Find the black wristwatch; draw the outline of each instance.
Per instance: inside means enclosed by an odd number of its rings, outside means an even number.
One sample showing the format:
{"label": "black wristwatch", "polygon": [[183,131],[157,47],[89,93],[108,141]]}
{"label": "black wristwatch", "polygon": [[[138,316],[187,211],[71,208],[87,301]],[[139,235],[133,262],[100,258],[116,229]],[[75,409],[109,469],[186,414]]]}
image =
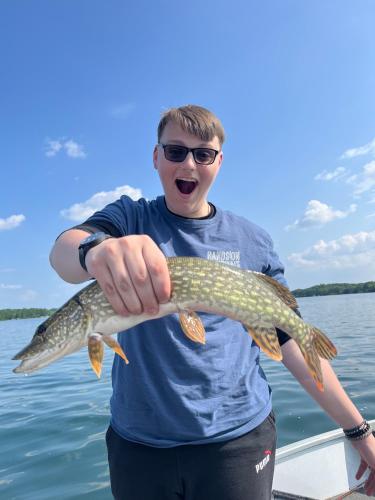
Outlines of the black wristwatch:
{"label": "black wristwatch", "polygon": [[108,239],[113,237],[103,232],[98,232],[93,234],[92,234],[83,240],[80,244],[78,249],[79,253],[79,260],[81,265],[83,269],[87,272],[87,268],[85,263],[85,259],[88,251],[95,246]]}

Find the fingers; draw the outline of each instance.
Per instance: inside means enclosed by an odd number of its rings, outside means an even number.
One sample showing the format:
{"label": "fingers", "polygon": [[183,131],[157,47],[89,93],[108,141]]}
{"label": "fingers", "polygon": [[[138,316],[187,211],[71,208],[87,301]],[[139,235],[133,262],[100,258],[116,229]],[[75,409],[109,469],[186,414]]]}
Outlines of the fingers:
{"label": "fingers", "polygon": [[[370,473],[364,485],[364,489],[367,495],[372,496],[375,492],[375,471],[371,469],[370,468]],[[368,465],[365,460],[361,459],[361,461],[360,465],[356,474],[356,479],[359,480],[367,470],[368,469]]]}
{"label": "fingers", "polygon": [[170,279],[166,259],[158,247],[147,235],[135,235],[116,239],[107,240],[88,251],[86,258],[86,265],[91,275],[96,278],[103,291],[116,313],[123,315],[147,313],[152,314],[157,314],[160,303],[167,302],[170,295]]}
{"label": "fingers", "polygon": [[143,257],[147,265],[148,272],[150,277],[155,296],[157,300],[158,304],[167,302],[170,299],[171,289],[170,277],[166,260],[164,256],[157,246],[156,249],[158,254],[157,258],[154,259],[155,253],[152,245],[147,244],[143,248]]}
{"label": "fingers", "polygon": [[360,465],[356,474],[356,479],[358,480],[362,477],[364,473],[367,469],[368,466],[366,462],[362,459],[361,460]]}
{"label": "fingers", "polygon": [[144,258],[143,251],[139,253],[134,251],[131,260],[127,258],[126,265],[134,293],[138,299],[139,308],[137,307],[132,308],[129,304],[127,295],[124,289],[121,289],[122,294],[126,297],[127,304],[129,309],[132,313],[137,314],[144,312],[152,314],[156,314],[158,311],[158,299],[155,294],[149,269],[147,262]]}
{"label": "fingers", "polygon": [[101,251],[97,256],[96,247],[87,252],[86,265],[90,275],[96,279],[107,299],[116,313],[121,315],[128,316],[130,313],[119,292],[115,284],[108,262],[110,257],[105,257]]}
{"label": "fingers", "polygon": [[373,470],[371,470],[370,474],[366,482],[364,487],[365,491],[368,496],[371,496],[375,494],[375,471]]}

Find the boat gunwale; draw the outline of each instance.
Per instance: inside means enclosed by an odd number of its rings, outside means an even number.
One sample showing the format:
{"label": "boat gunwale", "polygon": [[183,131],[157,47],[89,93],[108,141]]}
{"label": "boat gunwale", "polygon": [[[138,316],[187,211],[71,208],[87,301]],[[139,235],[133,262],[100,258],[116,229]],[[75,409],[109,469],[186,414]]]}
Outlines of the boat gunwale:
{"label": "boat gunwale", "polygon": [[[335,429],[330,431],[301,440],[284,446],[276,450],[275,463],[283,462],[287,458],[300,452],[306,451],[311,448],[330,442],[330,444],[341,441],[345,437],[344,433],[342,429]],[[375,430],[375,418],[369,421],[373,431]]]}

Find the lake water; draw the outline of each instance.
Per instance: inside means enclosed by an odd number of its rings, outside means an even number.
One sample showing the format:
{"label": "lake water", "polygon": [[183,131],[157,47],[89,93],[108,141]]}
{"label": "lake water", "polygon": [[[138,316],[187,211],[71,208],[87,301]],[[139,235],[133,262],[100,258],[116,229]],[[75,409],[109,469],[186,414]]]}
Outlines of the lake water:
{"label": "lake water", "polygon": [[[104,435],[109,419],[109,400],[111,393],[110,369],[112,357],[107,349],[102,378],[99,382],[89,366],[85,350],[63,359],[31,376],[14,375],[11,370],[18,364],[10,358],[28,342],[41,319],[0,321],[0,498],[5,500],[82,499],[111,499]],[[324,330],[338,347],[339,355],[332,363],[342,383],[366,419],[375,418],[375,294],[348,295],[304,298],[298,299],[303,318]],[[304,392],[282,364],[263,358],[263,366],[273,390],[274,407],[277,418],[279,446],[333,429],[335,425]]]}

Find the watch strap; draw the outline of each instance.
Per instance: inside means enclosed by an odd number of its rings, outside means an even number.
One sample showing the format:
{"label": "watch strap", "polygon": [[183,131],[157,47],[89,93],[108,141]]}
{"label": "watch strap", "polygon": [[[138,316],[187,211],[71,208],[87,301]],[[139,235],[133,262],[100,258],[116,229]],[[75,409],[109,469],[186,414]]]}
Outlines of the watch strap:
{"label": "watch strap", "polygon": [[93,234],[98,235],[93,239],[91,238],[95,235],[91,235],[82,241],[78,249],[79,253],[79,261],[82,268],[87,272],[88,272],[85,261],[88,251],[92,248],[98,245],[104,241],[108,239],[113,238],[113,236],[101,232]]}

